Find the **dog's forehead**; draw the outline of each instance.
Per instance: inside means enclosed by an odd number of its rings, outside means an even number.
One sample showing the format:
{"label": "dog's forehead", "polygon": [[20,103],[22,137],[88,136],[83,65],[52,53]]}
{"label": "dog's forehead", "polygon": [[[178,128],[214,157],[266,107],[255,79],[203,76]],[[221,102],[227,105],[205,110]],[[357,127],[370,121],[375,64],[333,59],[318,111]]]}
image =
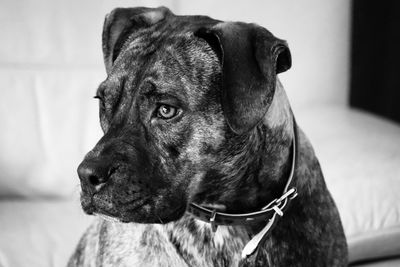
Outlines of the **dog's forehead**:
{"label": "dog's forehead", "polygon": [[188,102],[195,103],[197,98],[206,93],[210,90],[214,90],[212,82],[216,76],[220,73],[220,69],[218,59],[206,42],[201,39],[195,38],[191,32],[170,37],[166,40],[155,54],[154,61],[149,66],[146,73],[146,79],[151,79],[156,86],[159,92],[166,93],[173,91],[186,95]]}
{"label": "dog's forehead", "polygon": [[[113,94],[121,94],[123,90],[130,90],[130,94],[138,90],[144,90],[142,85],[148,83],[152,83],[159,92],[164,93],[173,92],[185,97],[191,103],[195,103],[195,98],[204,93],[212,87],[210,83],[216,79],[214,77],[220,73],[220,69],[218,57],[207,43],[202,39],[195,36],[194,31],[195,27],[191,24],[187,25],[181,22],[173,27],[173,24],[169,23],[159,28],[144,29],[133,34],[125,44],[123,49],[115,62],[111,72],[107,79],[101,86],[102,90],[106,90]],[[182,29],[176,26],[182,25]],[[124,86],[127,82],[129,86]]]}

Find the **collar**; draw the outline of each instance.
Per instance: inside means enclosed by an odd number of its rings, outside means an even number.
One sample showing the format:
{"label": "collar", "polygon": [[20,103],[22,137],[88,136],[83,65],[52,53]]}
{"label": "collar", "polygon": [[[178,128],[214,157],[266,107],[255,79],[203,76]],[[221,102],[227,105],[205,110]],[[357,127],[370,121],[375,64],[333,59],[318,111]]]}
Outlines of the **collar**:
{"label": "collar", "polygon": [[246,258],[254,253],[260,244],[265,238],[267,234],[275,224],[277,217],[282,217],[289,204],[297,195],[297,191],[295,187],[289,188],[293,178],[296,165],[297,149],[297,127],[294,117],[293,122],[294,134],[292,144],[292,159],[291,170],[282,194],[279,198],[273,200],[262,208],[261,210],[249,213],[235,214],[218,212],[191,202],[188,208],[188,212],[203,221],[210,223],[213,231],[216,231],[218,225],[244,225],[250,223],[265,221],[266,223],[265,227],[248,242],[242,252],[242,258]]}

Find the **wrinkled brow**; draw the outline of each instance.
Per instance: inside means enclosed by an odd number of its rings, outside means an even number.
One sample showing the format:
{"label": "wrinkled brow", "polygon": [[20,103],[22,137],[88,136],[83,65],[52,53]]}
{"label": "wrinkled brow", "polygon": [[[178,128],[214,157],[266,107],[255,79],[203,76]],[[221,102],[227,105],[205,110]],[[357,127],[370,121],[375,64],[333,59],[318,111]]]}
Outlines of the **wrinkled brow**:
{"label": "wrinkled brow", "polygon": [[170,97],[174,98],[179,99],[182,101],[187,100],[187,95],[180,91],[183,91],[181,90],[177,90],[175,86],[170,85],[166,83],[158,84],[155,82],[151,80],[146,80],[144,84],[144,86],[143,90],[141,94],[148,98],[151,98],[160,99],[164,97]]}
{"label": "wrinkled brow", "polygon": [[100,97],[104,98],[106,94],[110,94],[113,95],[118,93],[119,94],[121,90],[125,87],[125,84],[127,79],[126,78],[122,78],[117,82],[111,82],[108,80],[103,81],[98,87],[97,92],[96,90],[96,95]]}

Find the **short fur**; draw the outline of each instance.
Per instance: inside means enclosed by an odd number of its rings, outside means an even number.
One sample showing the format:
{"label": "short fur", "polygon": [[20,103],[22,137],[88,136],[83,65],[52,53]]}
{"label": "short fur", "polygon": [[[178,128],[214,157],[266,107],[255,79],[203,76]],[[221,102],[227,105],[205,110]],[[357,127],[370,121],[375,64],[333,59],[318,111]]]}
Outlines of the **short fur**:
{"label": "short fur", "polygon": [[[255,212],[281,194],[290,171],[293,130],[293,117],[286,95],[275,74],[290,68],[290,54],[285,42],[276,38],[262,27],[253,24],[235,23],[223,23],[203,16],[175,16],[167,8],[115,9],[106,19],[103,34],[103,50],[108,77],[99,87],[97,95],[100,100],[100,118],[104,135],[93,149],[88,153],[78,169],[82,188],[81,203],[86,213],[99,215],[82,238],[68,266],[347,266],[347,246],[337,208],[325,184],[318,161],[309,142],[302,131],[298,128],[298,158],[292,185],[297,188],[299,194],[260,248],[257,255],[246,260],[240,260],[241,251],[250,238],[263,228],[265,224],[252,224],[240,226],[220,226],[214,234],[209,225],[185,212],[189,202],[218,207],[229,213]],[[155,112],[160,103],[179,108],[179,114],[169,120],[160,119]],[[241,48],[233,54],[229,44],[242,36],[249,36],[239,41]],[[253,87],[255,78],[268,84],[263,91]],[[232,57],[244,50],[246,55],[239,54],[237,58],[246,58],[245,63],[224,57]],[[255,66],[247,73],[243,73],[250,63]]]}

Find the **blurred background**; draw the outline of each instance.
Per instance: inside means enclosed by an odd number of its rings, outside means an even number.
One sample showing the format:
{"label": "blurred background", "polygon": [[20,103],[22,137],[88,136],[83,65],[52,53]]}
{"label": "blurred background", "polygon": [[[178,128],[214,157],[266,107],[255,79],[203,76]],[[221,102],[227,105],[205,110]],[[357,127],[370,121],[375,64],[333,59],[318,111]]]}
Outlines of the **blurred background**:
{"label": "blurred background", "polygon": [[102,135],[98,121],[98,102],[92,98],[98,86],[106,77],[101,47],[101,33],[105,15],[115,7],[156,6],[164,5],[179,15],[200,14],[223,20],[254,22],[267,28],[277,37],[287,40],[292,54],[293,68],[280,75],[298,122],[310,139],[320,160],[328,185],[339,207],[349,244],[351,262],[364,266],[400,266],[400,156],[400,75],[398,65],[400,58],[400,5],[393,0],[377,5],[375,1],[311,0],[196,1],[172,0],[165,1],[47,0],[0,0],[0,216],[0,266],[64,266],[75,245],[92,218],[83,214],[79,202],[79,182],[76,172],[77,165]]}

